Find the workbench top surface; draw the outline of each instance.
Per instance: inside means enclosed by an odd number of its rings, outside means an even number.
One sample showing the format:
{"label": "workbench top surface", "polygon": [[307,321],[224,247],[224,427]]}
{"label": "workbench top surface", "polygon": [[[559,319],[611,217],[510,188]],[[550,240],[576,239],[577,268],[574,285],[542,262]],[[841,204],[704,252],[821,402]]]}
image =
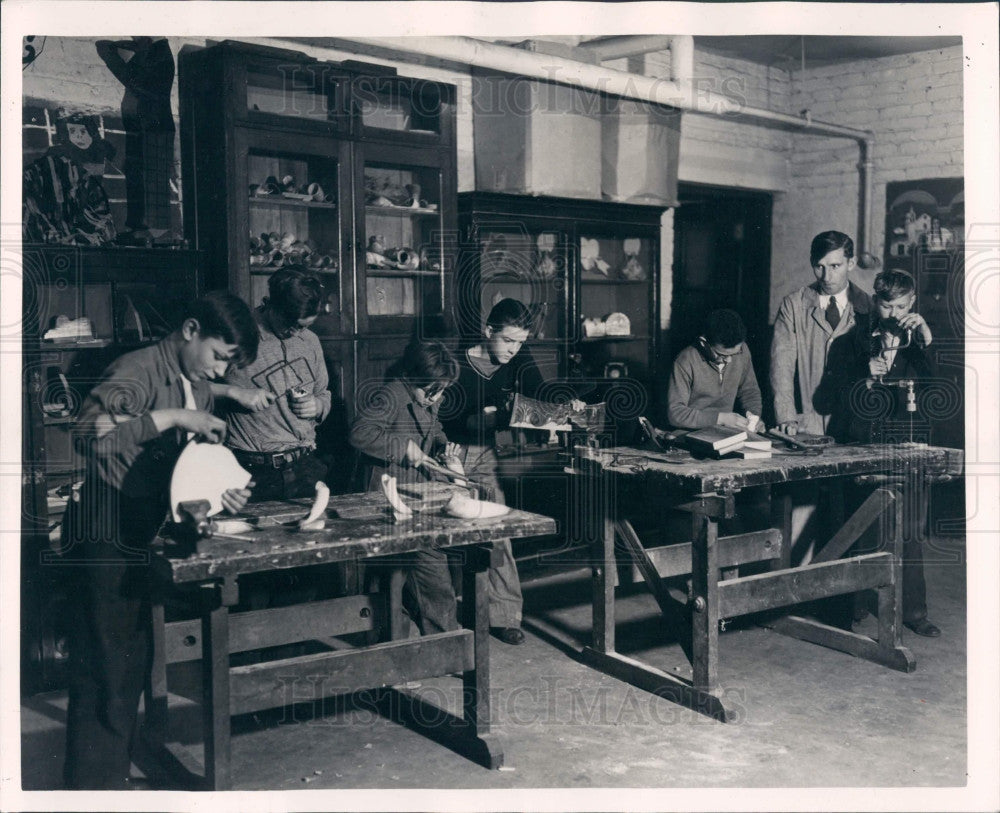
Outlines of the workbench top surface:
{"label": "workbench top surface", "polygon": [[192,542],[181,542],[162,535],[154,543],[154,567],[174,583],[196,582],[257,572],[412,552],[425,549],[493,542],[507,538],[555,534],[557,525],[553,518],[513,509],[503,516],[485,519],[459,519],[444,515],[443,506],[458,487],[435,483],[399,486],[399,491],[414,512],[410,518],[394,522],[384,494],[377,492],[331,496],[327,510],[324,530],[302,531],[293,524],[309,512],[311,499],[252,503],[238,517],[255,527],[239,534],[216,533],[213,537],[198,541],[196,551]]}
{"label": "workbench top surface", "polygon": [[776,442],[772,458],[754,459],[700,459],[678,452],[658,453],[627,447],[583,451],[579,457],[583,468],[592,467],[621,477],[642,478],[651,482],[659,482],[691,494],[735,491],[745,487],[842,476],[894,472],[916,464],[938,471],[956,474],[961,472],[964,453],[960,450],[917,444],[832,445],[824,447],[821,454],[787,453],[777,448],[781,442]]}

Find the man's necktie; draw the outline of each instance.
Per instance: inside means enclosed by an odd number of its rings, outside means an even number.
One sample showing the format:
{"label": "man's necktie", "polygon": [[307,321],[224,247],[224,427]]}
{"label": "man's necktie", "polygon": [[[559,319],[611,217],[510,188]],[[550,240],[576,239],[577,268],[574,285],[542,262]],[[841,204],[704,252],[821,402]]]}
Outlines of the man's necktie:
{"label": "man's necktie", "polygon": [[835,297],[831,296],[825,311],[825,318],[831,328],[835,330],[840,320],[841,316]]}

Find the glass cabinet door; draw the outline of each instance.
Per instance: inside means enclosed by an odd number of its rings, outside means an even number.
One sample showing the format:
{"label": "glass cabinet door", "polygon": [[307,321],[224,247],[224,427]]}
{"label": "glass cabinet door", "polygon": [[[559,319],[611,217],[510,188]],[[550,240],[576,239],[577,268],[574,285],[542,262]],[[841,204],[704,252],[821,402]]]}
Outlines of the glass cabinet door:
{"label": "glass cabinet door", "polygon": [[343,71],[336,70],[335,66],[310,60],[292,59],[284,60],[277,58],[240,60],[246,100],[236,112],[238,117],[252,122],[311,128],[325,131],[340,130],[346,133],[349,128],[349,120],[343,100],[347,80]]}
{"label": "glass cabinet door", "polygon": [[[369,329],[381,328],[390,329],[416,317],[435,317],[443,314],[447,293],[447,276],[451,271],[446,252],[446,233],[441,201],[445,199],[442,168],[379,160],[381,155],[367,154],[363,166],[363,211],[364,233],[359,240],[360,253],[359,266],[363,267],[365,311]],[[383,154],[390,156],[396,151],[391,150]]]}
{"label": "glass cabinet door", "polygon": [[275,149],[269,146],[274,141],[264,136],[251,137],[246,150],[246,188],[244,192],[248,227],[244,233],[245,259],[249,272],[249,290],[244,294],[255,308],[267,294],[269,279],[274,272],[284,267],[296,265],[313,272],[323,281],[327,307],[313,329],[318,333],[342,333],[351,331],[350,314],[342,282],[343,256],[341,182],[342,168],[337,153],[307,151],[296,147],[316,146],[285,139],[288,149]]}
{"label": "glass cabinet door", "polygon": [[643,376],[650,372],[649,348],[652,337],[655,269],[654,240],[648,237],[626,235],[613,237],[580,231],[577,247],[580,283],[578,311],[580,322],[578,326],[581,349],[594,374],[610,377]]}
{"label": "glass cabinet door", "polygon": [[453,116],[451,89],[434,82],[415,79],[405,79],[387,75],[361,75],[351,78],[351,98],[363,137],[390,140],[404,138],[413,144],[418,139],[436,142],[450,141],[452,136],[450,123]]}
{"label": "glass cabinet door", "polygon": [[567,308],[567,236],[564,232],[520,226],[515,229],[498,225],[494,227],[486,225],[479,229],[477,238],[479,258],[479,319],[483,320],[495,304],[505,298],[517,299],[530,308],[534,316],[530,332],[533,339],[539,341],[564,339],[566,335],[565,315]]}

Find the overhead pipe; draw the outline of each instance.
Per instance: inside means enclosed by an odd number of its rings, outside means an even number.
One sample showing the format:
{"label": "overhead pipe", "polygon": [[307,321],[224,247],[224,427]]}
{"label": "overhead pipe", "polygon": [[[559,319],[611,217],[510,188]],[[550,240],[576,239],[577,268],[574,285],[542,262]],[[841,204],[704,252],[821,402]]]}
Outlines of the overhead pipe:
{"label": "overhead pipe", "polygon": [[671,79],[682,86],[693,79],[694,54],[693,37],[689,35],[634,35],[632,36],[604,37],[582,42],[578,46],[601,61],[630,57],[657,51],[669,50],[671,57]]}
{"label": "overhead pipe", "polygon": [[[671,49],[675,39],[680,39],[680,36],[664,35],[631,35],[623,36],[601,37],[580,42],[577,47],[585,49],[600,61],[604,61]],[[678,77],[671,75],[674,80]]]}
{"label": "overhead pipe", "polygon": [[[811,134],[852,139],[858,143],[860,151],[859,172],[860,193],[859,197],[858,256],[874,259],[866,250],[871,234],[872,180],[874,132],[814,120],[807,115],[797,116],[745,105],[725,95],[697,86],[693,79],[678,80],[677,76],[670,80],[634,74],[606,67],[487,42],[469,37],[416,37],[372,37],[350,38],[357,42],[391,51],[404,52],[591,90],[703,114],[737,117],[767,126],[775,126]],[[682,75],[693,65],[693,38],[686,36],[671,37],[672,59]],[[628,47],[638,47],[637,41]]]}

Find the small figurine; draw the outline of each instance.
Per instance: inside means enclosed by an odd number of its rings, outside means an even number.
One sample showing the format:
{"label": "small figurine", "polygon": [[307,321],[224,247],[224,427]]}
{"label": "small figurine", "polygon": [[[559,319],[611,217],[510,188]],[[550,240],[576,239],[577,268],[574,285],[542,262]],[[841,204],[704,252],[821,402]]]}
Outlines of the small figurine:
{"label": "small figurine", "polygon": [[641,241],[637,238],[628,238],[623,241],[623,250],[627,260],[621,271],[621,276],[627,280],[639,281],[647,279],[646,270],[640,263],[638,258],[641,248]]}
{"label": "small figurine", "polygon": [[535,272],[538,277],[545,278],[551,278],[557,275],[558,271],[558,266],[553,256],[556,243],[556,235],[552,233],[543,233],[538,235],[536,242],[538,251],[538,259],[535,266]]}
{"label": "small figurine", "polygon": [[610,267],[608,263],[599,257],[600,249],[599,240],[581,237],[580,254],[581,265],[584,271],[595,271],[607,278]]}

